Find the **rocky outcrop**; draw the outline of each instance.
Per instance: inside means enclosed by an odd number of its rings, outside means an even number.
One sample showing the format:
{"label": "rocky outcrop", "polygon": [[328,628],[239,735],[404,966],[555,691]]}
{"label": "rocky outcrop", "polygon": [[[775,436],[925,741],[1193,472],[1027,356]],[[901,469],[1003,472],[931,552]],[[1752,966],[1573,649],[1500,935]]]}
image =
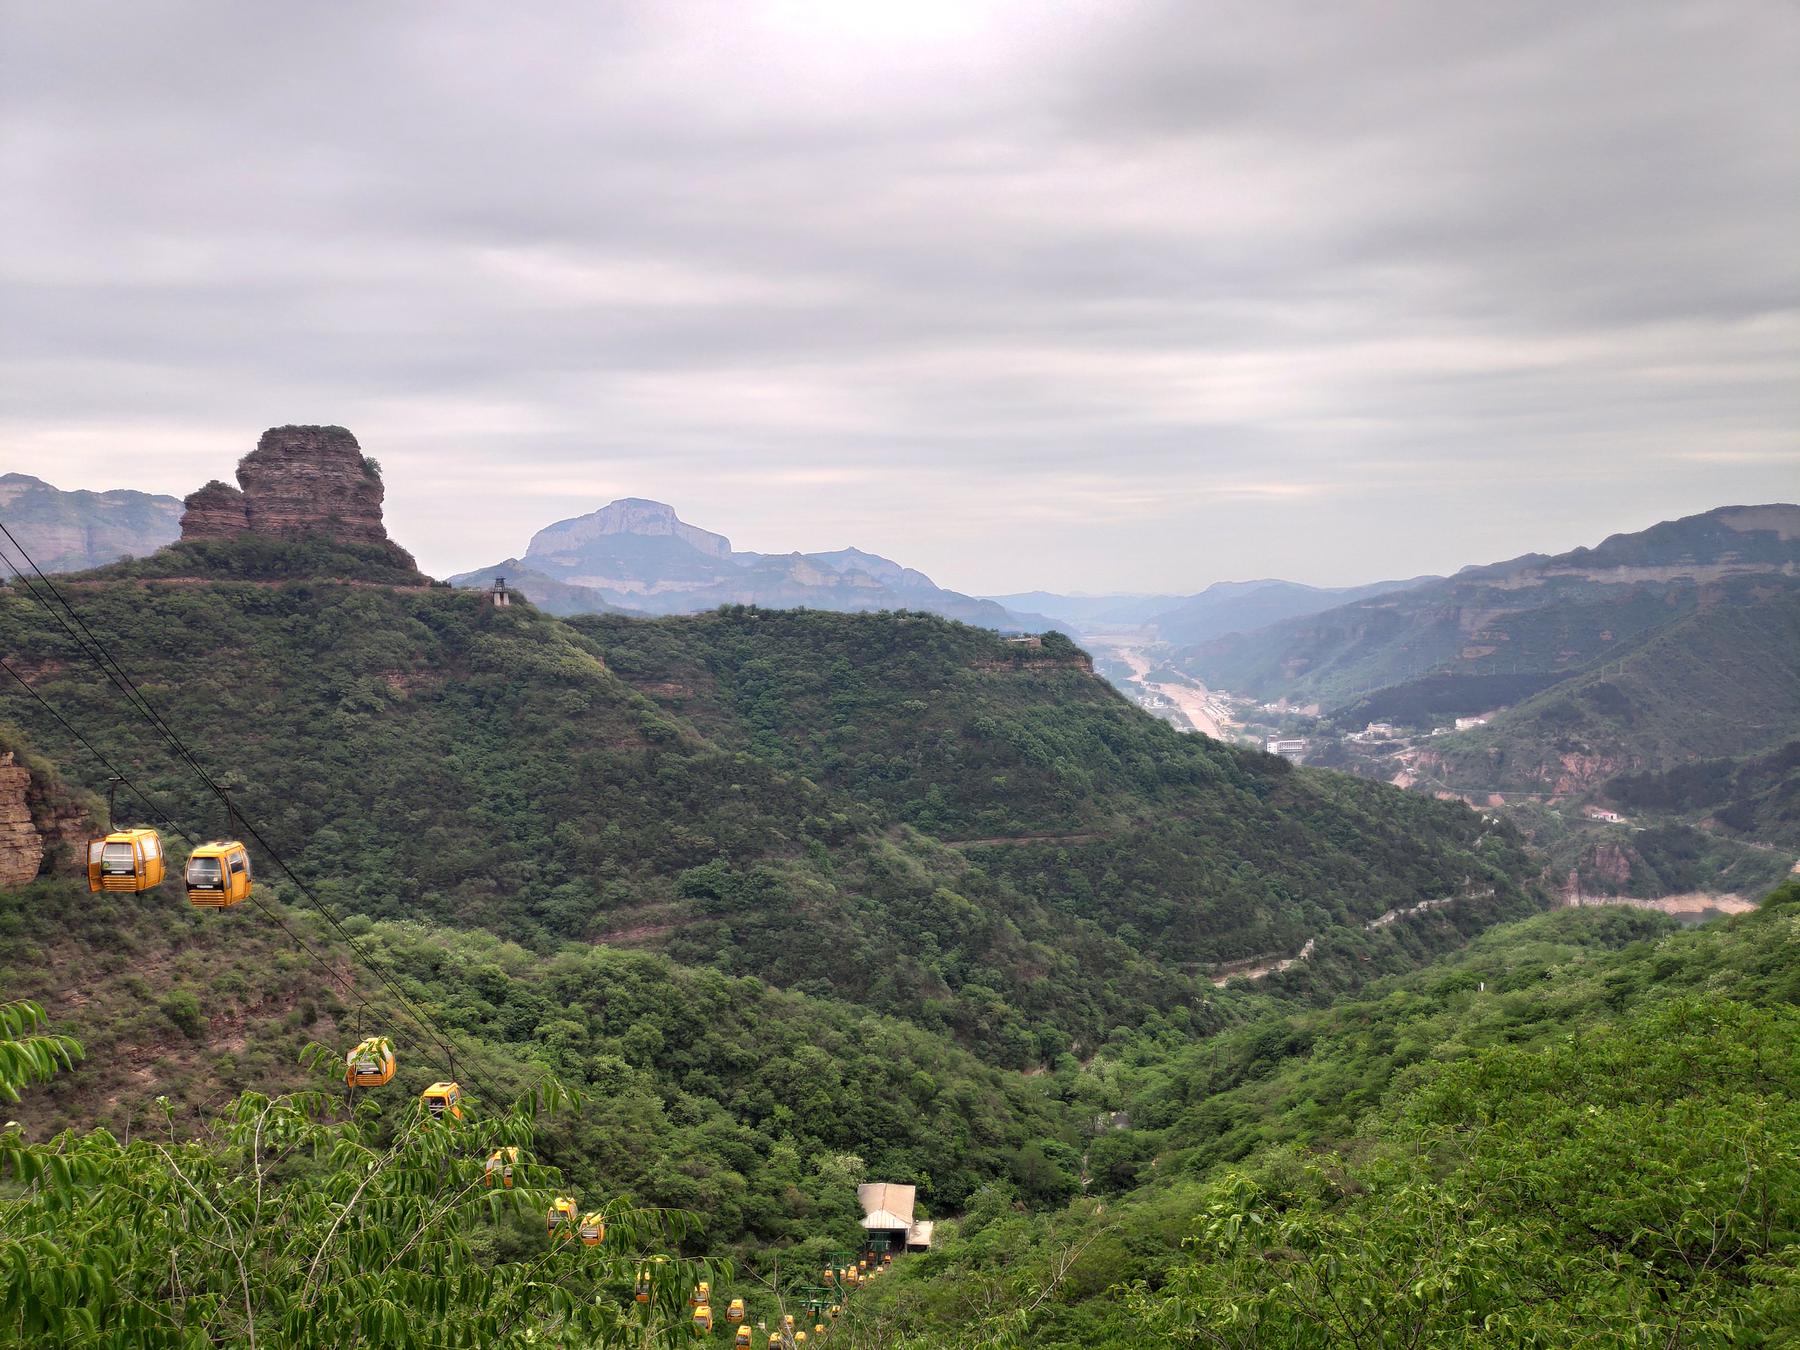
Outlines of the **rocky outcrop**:
{"label": "rocky outcrop", "polygon": [[244,492],[216,479],[185,498],[180,537],[184,539],[211,539],[232,537],[249,531],[250,527]]}
{"label": "rocky outcrop", "polygon": [[27,799],[31,778],[28,770],[13,763],[12,753],[0,754],[0,886],[11,887],[24,884],[39,875],[45,851],[44,843],[36,828]]}
{"label": "rocky outcrop", "polygon": [[185,540],[220,539],[247,533],[293,540],[317,535],[346,542],[391,545],[383,521],[384,488],[377,466],[364,456],[353,434],[337,426],[282,426],[266,431],[253,451],[239,462],[236,488],[215,480],[186,498],[181,537]]}
{"label": "rocky outcrop", "polygon": [[1635,863],[1640,861],[1635,852],[1615,842],[1603,841],[1589,846],[1578,858],[1563,880],[1555,889],[1565,903],[1574,904],[1594,895],[1618,895],[1631,887]]}
{"label": "rocky outcrop", "polygon": [[90,823],[86,812],[60,783],[36,776],[26,767],[16,763],[13,751],[0,751],[0,886],[18,886],[30,881],[48,868],[63,871],[80,867]]}

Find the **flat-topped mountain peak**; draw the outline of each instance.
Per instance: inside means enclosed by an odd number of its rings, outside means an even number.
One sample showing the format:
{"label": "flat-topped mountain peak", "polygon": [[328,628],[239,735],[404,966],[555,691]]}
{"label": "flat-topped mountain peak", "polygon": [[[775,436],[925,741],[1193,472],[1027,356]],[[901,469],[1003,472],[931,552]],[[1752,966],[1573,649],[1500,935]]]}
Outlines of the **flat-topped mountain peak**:
{"label": "flat-topped mountain peak", "polygon": [[729,558],[733,550],[727,537],[684,523],[671,505],[647,499],[622,497],[593,512],[554,523],[535,533],[525,555],[528,560],[563,557],[581,552],[585,547],[617,535],[675,539],[709,558]]}

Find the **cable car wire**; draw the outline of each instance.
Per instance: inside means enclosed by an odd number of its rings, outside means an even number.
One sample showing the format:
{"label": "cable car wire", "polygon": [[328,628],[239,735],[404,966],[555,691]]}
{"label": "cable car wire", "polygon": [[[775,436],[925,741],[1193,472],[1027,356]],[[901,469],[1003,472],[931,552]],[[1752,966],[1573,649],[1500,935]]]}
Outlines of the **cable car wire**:
{"label": "cable car wire", "polygon": [[[152,814],[191,846],[195,841],[194,837],[92,744],[7,661],[0,656],[0,667],[17,682],[78,742],[95,758],[108,773],[142,802]],[[253,891],[250,901],[299,947],[319,964],[330,980],[373,1018],[379,1011],[305,938],[294,930],[279,913],[271,909]]]}
{"label": "cable car wire", "polygon": [[330,926],[406,1009],[427,1039],[435,1039],[451,1073],[455,1077],[454,1043],[440,1023],[416,1006],[343,926],[335,912],[312,892],[250,820],[235,810],[225,789],[221,786],[109,652],[81,616],[2,521],[0,531],[30,567],[46,590],[59,602],[88,640],[84,642],[9,557],[5,559],[32,595],[56,619],[63,630],[150,723],[225,806],[229,820],[240,820],[246,831],[319,910]]}
{"label": "cable car wire", "polygon": [[[305,883],[280,853],[231,801],[229,796],[113,657],[80,615],[2,521],[0,531],[82,632],[78,634],[32,581],[4,552],[0,553],[31,595],[54,619],[79,650],[99,667],[103,674],[218,799],[277,867],[303,894],[355,956],[385,988],[406,1015],[423,1041],[434,1043],[452,1080],[458,1075],[454,1037],[428,1012],[419,1008],[347,929],[337,914]],[[8,671],[48,708],[41,695],[8,666]],[[78,738],[105,764],[105,759],[77,732]],[[257,908],[280,924],[280,920],[259,903]],[[175,831],[192,845],[192,837],[178,827]],[[68,728],[68,721],[51,709],[58,721]],[[282,923],[283,929],[299,943],[299,937]],[[471,1075],[471,1085],[485,1086]]]}

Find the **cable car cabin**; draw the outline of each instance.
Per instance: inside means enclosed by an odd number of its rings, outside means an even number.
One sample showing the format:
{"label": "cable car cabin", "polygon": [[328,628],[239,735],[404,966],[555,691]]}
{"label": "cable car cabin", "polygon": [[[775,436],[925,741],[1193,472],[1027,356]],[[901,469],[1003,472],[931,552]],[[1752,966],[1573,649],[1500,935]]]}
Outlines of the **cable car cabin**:
{"label": "cable car cabin", "polygon": [[824,1323],[818,1321],[813,1328],[813,1334],[816,1336],[822,1336],[826,1330]]}
{"label": "cable car cabin", "polygon": [[497,1178],[502,1187],[508,1189],[512,1188],[514,1183],[514,1166],[519,1162],[520,1150],[516,1145],[496,1150],[487,1160],[484,1169],[484,1181],[487,1187],[492,1188]]}
{"label": "cable car cabin", "polygon": [[730,1300],[725,1313],[726,1320],[731,1323],[738,1323],[743,1321],[746,1315],[745,1301],[741,1296]]}
{"label": "cable car cabin", "polygon": [[637,1272],[634,1293],[634,1300],[639,1304],[647,1304],[651,1301],[652,1289],[649,1268],[645,1266],[640,1266]]}
{"label": "cable car cabin", "polygon": [[688,1301],[690,1307],[696,1307],[710,1302],[710,1283],[701,1280],[690,1294]]}
{"label": "cable car cabin", "polygon": [[396,1065],[395,1055],[385,1038],[371,1037],[363,1040],[346,1055],[345,1082],[350,1088],[382,1086],[389,1082],[394,1076]]}
{"label": "cable car cabin", "polygon": [[546,1216],[548,1232],[554,1236],[559,1228],[574,1225],[577,1211],[574,1199],[566,1196],[559,1196],[554,1198]]}
{"label": "cable car cabin", "polygon": [[228,907],[249,898],[251,890],[251,871],[247,848],[239,841],[214,841],[196,847],[190,856],[185,876],[187,894],[190,904],[201,907]]}
{"label": "cable car cabin", "polygon": [[749,1350],[753,1345],[753,1334],[751,1328],[746,1325],[738,1327],[733,1340],[733,1350]]}
{"label": "cable car cabin", "polygon": [[421,1101],[435,1118],[462,1119],[460,1085],[453,1081],[441,1081],[431,1084],[421,1095]]}
{"label": "cable car cabin", "polygon": [[88,880],[90,892],[114,891],[139,892],[155,887],[164,880],[165,863],[159,835],[153,828],[134,828],[109,833],[103,837],[90,840],[88,851]]}
{"label": "cable car cabin", "polygon": [[692,1328],[696,1335],[709,1335],[713,1329],[713,1316],[710,1304],[702,1303],[694,1308],[691,1319]]}
{"label": "cable car cabin", "polygon": [[602,1215],[595,1211],[583,1215],[577,1228],[577,1235],[584,1246],[598,1246],[604,1239],[606,1230]]}
{"label": "cable car cabin", "polygon": [[793,1333],[793,1340],[796,1346],[805,1343],[808,1338],[807,1332],[803,1330],[798,1330]]}

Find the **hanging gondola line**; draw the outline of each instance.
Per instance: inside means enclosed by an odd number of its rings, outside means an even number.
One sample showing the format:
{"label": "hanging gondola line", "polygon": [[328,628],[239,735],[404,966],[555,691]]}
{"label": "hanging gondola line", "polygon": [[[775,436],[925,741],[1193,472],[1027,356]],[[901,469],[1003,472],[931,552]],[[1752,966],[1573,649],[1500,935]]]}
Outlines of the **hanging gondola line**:
{"label": "hanging gondola line", "polygon": [[[394,1022],[402,1010],[414,1033],[442,1054],[450,1079],[432,1084],[420,1099],[435,1116],[462,1117],[453,1036],[427,1011],[418,1007],[346,928],[331,907],[321,900],[232,802],[230,797],[6,526],[0,522],[0,531],[75,625],[71,625],[2,548],[0,555],[34,600],[49,613],[84,656],[91,660],[174,754],[225,807],[228,822],[238,822],[281,873],[299,890],[356,958],[396,1002]],[[345,995],[374,1019],[380,1014],[350,979],[253,892],[246,867],[240,894],[233,891],[231,860],[244,847],[234,841],[203,845],[88,739],[16,669],[0,655],[0,666],[105,770],[113,783],[125,787],[157,820],[190,846],[190,860],[201,855],[219,862],[219,898],[195,902],[222,908],[246,899],[313,960]],[[384,1084],[394,1076],[394,1057],[384,1038],[370,1036],[346,1054],[346,1080],[351,1086]],[[605,1224],[598,1210],[580,1214],[573,1197],[559,1196],[553,1201],[546,1223],[552,1236],[576,1237],[582,1246],[599,1246],[605,1239]],[[710,1285],[699,1281],[688,1300],[695,1335],[710,1335],[714,1329]],[[726,1314],[728,1324],[735,1323],[733,1346],[750,1343],[744,1299],[732,1298]],[[509,1189],[517,1149],[491,1155],[483,1172],[488,1186],[498,1169]],[[770,1338],[770,1346],[805,1344],[807,1335],[787,1314]],[[643,1303],[647,1278],[640,1273],[636,1302]]]}
{"label": "hanging gondola line", "polygon": [[49,612],[67,634],[163,738],[180,759],[187,763],[226,809],[228,821],[241,819],[248,833],[313,904],[344,943],[352,950],[421,1028],[428,1023],[445,1058],[451,1077],[455,1077],[454,1038],[429,1014],[418,1008],[343,926],[335,912],[312,892],[247,818],[235,811],[228,795],[87,625],[84,619],[4,524],[0,522],[0,530],[88,640],[84,642],[9,557],[6,561],[36,601]]}
{"label": "hanging gondola line", "polygon": [[[0,549],[0,555],[30,595],[57,623],[82,654],[94,663],[175,754],[225,806],[229,818],[237,820],[278,869],[294,885],[395,1002],[396,1021],[402,1010],[422,1044],[434,1044],[450,1082],[458,1080],[454,1038],[427,1012],[418,1008],[393,979],[343,925],[341,919],[301,878],[247,817],[235,808],[227,794],[114,658],[2,521],[0,531],[79,628],[79,634],[24,571]],[[111,773],[148,804],[148,798],[84,739],[77,736]],[[344,981],[318,953],[301,943],[342,988]],[[8,665],[7,670],[47,708],[51,705]],[[195,838],[177,826],[174,831],[193,847]],[[252,895],[264,916],[275,916]],[[52,708],[52,713],[63,726],[70,724]],[[151,806],[173,826],[173,817]],[[281,924],[283,931],[301,941],[286,924]],[[472,1084],[485,1090],[485,1085],[471,1077]],[[367,1009],[366,1000],[357,999]]]}

